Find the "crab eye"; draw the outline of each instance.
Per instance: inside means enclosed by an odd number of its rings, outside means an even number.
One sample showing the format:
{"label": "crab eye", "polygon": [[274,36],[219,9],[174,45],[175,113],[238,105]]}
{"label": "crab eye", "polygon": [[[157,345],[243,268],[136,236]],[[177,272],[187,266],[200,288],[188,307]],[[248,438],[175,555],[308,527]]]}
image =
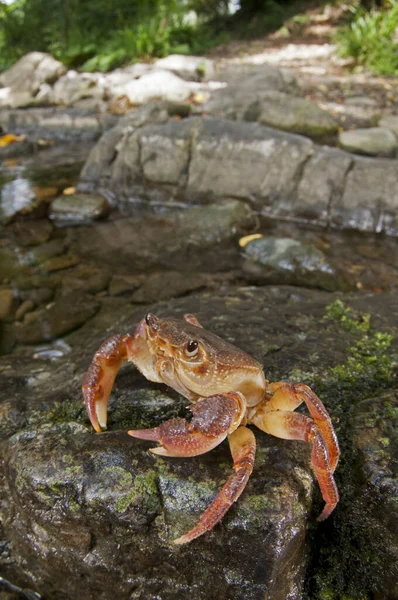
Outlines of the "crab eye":
{"label": "crab eye", "polygon": [[198,352],[198,342],[194,340],[190,340],[187,344],[186,347],[185,352],[188,357],[194,357]]}
{"label": "crab eye", "polygon": [[151,320],[151,315],[149,312],[147,315],[146,313],[145,320],[146,323],[149,327]]}

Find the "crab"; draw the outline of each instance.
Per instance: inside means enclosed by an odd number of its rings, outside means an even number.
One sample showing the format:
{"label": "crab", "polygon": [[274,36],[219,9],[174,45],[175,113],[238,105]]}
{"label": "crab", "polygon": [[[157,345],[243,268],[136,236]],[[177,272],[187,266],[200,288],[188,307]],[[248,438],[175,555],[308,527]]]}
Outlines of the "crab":
{"label": "crab", "polygon": [[[150,450],[153,454],[168,457],[185,457],[196,456],[210,451],[227,438],[232,456],[234,473],[229,477],[221,490],[202,515],[194,528],[173,542],[178,545],[190,542],[213,528],[223,517],[243,491],[253,470],[256,448],[255,435],[248,425],[254,425],[264,432],[283,439],[303,440],[312,444],[311,465],[315,473],[325,504],[318,520],[322,521],[330,515],[339,501],[339,494],[333,475],[340,455],[337,437],[329,415],[320,399],[309,387],[301,383],[270,382],[265,378],[262,366],[248,354],[203,328],[194,315],[186,314],[183,320],[157,317],[149,312],[139,323],[134,334],[115,335],[104,342],[97,351],[84,378],[82,389],[86,408],[91,422],[97,433],[106,428],[108,399],[117,373],[124,361],[131,361],[148,380],[166,384],[189,400],[192,419],[173,418],[154,428],[128,431],[132,437],[157,442],[161,445]],[[304,402],[311,417],[293,411]]]}

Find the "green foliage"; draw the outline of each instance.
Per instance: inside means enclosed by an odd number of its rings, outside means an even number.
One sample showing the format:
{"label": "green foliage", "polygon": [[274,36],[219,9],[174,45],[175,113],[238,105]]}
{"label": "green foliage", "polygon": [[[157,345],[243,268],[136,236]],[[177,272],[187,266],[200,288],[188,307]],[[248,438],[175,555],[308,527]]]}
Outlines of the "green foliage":
{"label": "green foliage", "polygon": [[358,65],[362,65],[377,74],[393,75],[398,73],[398,4],[397,0],[387,0],[379,7],[374,7],[368,11],[364,10],[360,5],[351,8],[353,19],[349,25],[340,29],[336,36],[339,51],[342,56],[354,58]]}
{"label": "green foliage", "polygon": [[241,8],[233,16],[229,12],[229,0],[117,0],[90,0],[16,0],[9,6],[0,1],[0,70],[4,70],[24,54],[33,51],[48,52],[68,66],[86,71],[106,71],[137,61],[166,56],[170,53],[191,54],[202,54],[217,45],[228,43],[232,38],[246,39],[256,37],[279,28],[285,20],[298,12],[303,0],[241,0]]}

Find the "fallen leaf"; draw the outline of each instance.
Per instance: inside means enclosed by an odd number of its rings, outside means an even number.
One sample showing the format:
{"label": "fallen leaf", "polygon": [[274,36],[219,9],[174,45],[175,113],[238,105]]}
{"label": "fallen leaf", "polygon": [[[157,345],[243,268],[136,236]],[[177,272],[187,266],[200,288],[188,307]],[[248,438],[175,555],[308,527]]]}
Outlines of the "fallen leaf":
{"label": "fallen leaf", "polygon": [[71,195],[75,194],[76,190],[76,188],[74,187],[68,187],[63,190],[63,195]]}
{"label": "fallen leaf", "polygon": [[0,136],[0,147],[5,147],[12,143],[19,142],[26,140],[26,135],[14,136],[16,135],[10,134],[4,134],[6,135]]}
{"label": "fallen leaf", "polygon": [[239,239],[239,246],[243,248],[250,242],[253,240],[262,238],[263,236],[264,235],[258,233],[256,234],[252,234],[244,236],[243,237]]}

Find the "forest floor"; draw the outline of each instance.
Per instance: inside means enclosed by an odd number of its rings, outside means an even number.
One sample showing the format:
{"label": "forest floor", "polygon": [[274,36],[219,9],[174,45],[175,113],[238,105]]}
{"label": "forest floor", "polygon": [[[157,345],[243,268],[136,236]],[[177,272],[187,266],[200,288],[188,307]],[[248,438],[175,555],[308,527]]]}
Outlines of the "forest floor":
{"label": "forest floor", "polygon": [[339,107],[348,104],[360,106],[365,116],[380,112],[394,114],[398,108],[398,77],[376,76],[363,68],[356,66],[353,59],[342,58],[338,53],[334,38],[337,30],[346,21],[347,5],[339,6],[324,5],[313,8],[290,19],[277,31],[255,40],[234,41],[217,47],[207,54],[220,66],[226,66],[234,64],[251,64],[256,65],[267,64],[288,68],[294,72],[305,96],[326,108],[339,112]]}

